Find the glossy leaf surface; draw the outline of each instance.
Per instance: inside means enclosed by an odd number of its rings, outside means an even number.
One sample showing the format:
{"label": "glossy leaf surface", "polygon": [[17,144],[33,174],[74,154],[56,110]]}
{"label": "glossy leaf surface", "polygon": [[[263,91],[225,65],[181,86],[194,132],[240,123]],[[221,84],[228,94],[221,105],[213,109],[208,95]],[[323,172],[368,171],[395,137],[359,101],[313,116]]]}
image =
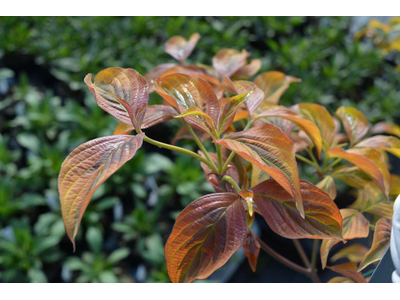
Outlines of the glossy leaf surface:
{"label": "glossy leaf surface", "polygon": [[365,116],[361,112],[356,109],[352,107],[346,107],[340,106],[336,112],[336,114],[341,120],[343,124],[345,130],[349,138],[351,145],[353,145],[361,140],[367,133],[369,129],[369,123]]}
{"label": "glossy leaf surface", "polygon": [[300,191],[300,186],[298,170],[295,158],[295,150],[293,142],[277,127],[268,123],[240,132],[228,135],[221,139],[214,141],[217,143],[224,146],[238,154],[248,161],[256,165],[266,172],[273,178],[295,199],[297,208],[302,216],[304,213]]}
{"label": "glossy leaf surface", "polygon": [[273,180],[267,180],[252,188],[254,195],[254,201],[268,224],[274,232],[284,237],[292,239],[308,238],[313,239],[329,238],[334,239],[342,239],[342,217],[336,205],[326,193],[314,185],[301,179],[301,194],[303,199],[305,218],[301,217],[295,206],[295,202],[292,196]]}
{"label": "glossy leaf surface", "polygon": [[92,195],[98,187],[124,164],[134,156],[137,150],[141,147],[144,133],[135,136],[125,135],[120,135],[104,137],[92,140],[81,145],[71,152],[62,165],[58,181],[58,186],[60,198],[62,214],[67,234],[73,243],[77,234],[81,219]]}
{"label": "glossy leaf surface", "polygon": [[168,274],[173,282],[191,282],[197,278],[201,279],[206,278],[210,275],[217,269],[224,265],[238,248],[244,243],[246,236],[246,213],[238,195],[233,193],[218,193],[204,196],[194,201],[185,208],[179,215],[176,221],[172,232],[165,246],[165,256],[167,264]]}

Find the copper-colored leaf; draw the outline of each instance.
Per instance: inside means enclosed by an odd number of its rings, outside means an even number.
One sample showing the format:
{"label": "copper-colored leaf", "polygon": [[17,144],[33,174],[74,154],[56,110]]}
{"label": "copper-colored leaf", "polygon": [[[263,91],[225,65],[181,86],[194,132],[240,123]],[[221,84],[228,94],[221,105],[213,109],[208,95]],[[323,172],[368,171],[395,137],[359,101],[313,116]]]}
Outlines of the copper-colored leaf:
{"label": "copper-colored leaf", "polygon": [[182,63],[188,58],[195,47],[197,43],[201,36],[197,33],[193,33],[190,37],[188,42],[184,37],[180,36],[174,36],[169,39],[165,44],[165,52],[169,54],[174,58]]}
{"label": "copper-colored leaf", "polygon": [[254,82],[264,93],[264,102],[269,102],[274,104],[278,104],[280,98],[292,82],[300,82],[301,79],[286,75],[283,73],[276,71],[270,71],[261,74],[257,76]]}
{"label": "copper-colored leaf", "polygon": [[340,179],[348,185],[355,188],[362,188],[371,181],[370,177],[369,177],[362,171],[357,167],[356,166],[344,165],[339,165],[341,166],[336,167],[331,174],[332,177]]}
{"label": "copper-colored leaf", "polygon": [[255,164],[265,171],[281,185],[295,200],[297,209],[303,217],[304,213],[300,191],[300,186],[298,170],[295,158],[295,150],[293,142],[277,127],[267,123],[244,131],[231,134],[226,136],[222,139],[216,140],[215,142],[226,147],[235,152],[251,163]]}
{"label": "copper-colored leaf", "polygon": [[330,157],[337,158],[341,158],[346,160],[350,162],[355,165],[363,171],[375,181],[379,186],[388,200],[388,196],[390,188],[390,174],[383,160],[382,154],[378,151],[372,148],[367,148],[344,150],[341,148],[332,148],[327,153]]}
{"label": "copper-colored leaf", "polygon": [[320,105],[311,103],[300,103],[294,107],[294,109],[311,121],[319,128],[322,137],[323,143],[323,148],[326,150],[330,148],[335,137],[335,124],[332,117],[326,109],[326,108]]}
{"label": "copper-colored leaf", "polygon": [[[342,232],[344,240],[348,240],[358,238],[363,238],[368,236],[369,232],[369,222],[359,211],[352,209],[341,209],[340,212],[342,216],[343,220],[343,230]],[[328,255],[332,247],[342,240],[336,239],[337,240],[332,239],[328,240],[324,239],[321,244],[320,253],[321,258],[322,268],[325,268],[326,266]]]}
{"label": "copper-colored leaf", "polygon": [[333,177],[328,175],[329,176],[324,177],[324,179],[319,182],[316,186],[325,191],[330,196],[332,200],[335,200],[337,193],[336,186]]}
{"label": "copper-colored leaf", "polygon": [[344,276],[345,276],[353,281],[357,283],[365,283],[367,282],[364,278],[361,273],[358,272],[357,263],[355,262],[349,262],[343,264],[332,266],[328,266],[327,268]]}
{"label": "copper-colored leaf", "polygon": [[382,149],[393,154],[394,155],[400,158],[400,141],[397,137],[389,136],[378,135],[364,140],[358,143],[355,147],[362,148],[369,147]]}
{"label": "copper-colored leaf", "polygon": [[361,140],[367,133],[369,129],[369,123],[363,113],[356,109],[352,107],[346,107],[342,106],[337,109],[336,114],[341,120],[343,124],[345,130],[350,141],[350,144],[353,145]]}
{"label": "copper-colored leaf", "polygon": [[338,276],[336,277],[335,277],[329,280],[327,283],[355,283],[355,282],[346,277]]}
{"label": "copper-colored leaf", "polygon": [[345,258],[352,262],[359,262],[363,259],[364,255],[368,252],[368,248],[365,246],[361,244],[353,244],[340,250],[333,255],[330,260],[334,262],[340,259]]}
{"label": "copper-colored leaf", "polygon": [[62,165],[58,180],[58,188],[60,196],[61,208],[63,218],[67,234],[73,243],[77,234],[80,222],[86,208],[93,194],[98,187],[124,164],[134,156],[137,150],[141,147],[144,134],[142,133],[135,136],[127,135],[120,135],[103,137],[92,140],[81,145],[71,152]]}
{"label": "copper-colored leaf", "polygon": [[295,113],[295,112],[288,110],[273,110],[267,111],[261,113],[257,115],[257,119],[261,118],[272,117],[282,118],[288,120],[293,123],[306,133],[311,140],[313,142],[319,156],[320,156],[322,149],[322,139],[321,134],[319,128],[315,124],[304,117]]}
{"label": "copper-colored leaf", "polygon": [[400,126],[390,122],[380,122],[376,124],[371,128],[371,133],[375,134],[384,133],[391,134],[396,136],[400,138]]}
{"label": "copper-colored leaf", "polygon": [[247,57],[251,55],[245,50],[239,51],[235,49],[228,49],[224,48],[219,51],[212,59],[212,64],[214,68],[222,79],[223,75],[224,76],[230,77],[241,68],[246,64]]}
{"label": "copper-colored leaf", "polygon": [[306,238],[315,239],[327,238],[328,239],[342,239],[342,217],[336,205],[330,197],[323,191],[314,185],[301,179],[301,195],[303,200],[305,217],[303,219],[295,207],[295,202],[292,196],[288,193],[275,181],[271,179],[259,184],[251,189],[254,194],[254,201],[266,221],[273,231],[282,236],[287,238],[294,239]]}
{"label": "copper-colored leaf", "polygon": [[233,77],[247,78],[252,76],[258,72],[261,69],[262,63],[260,59],[252,59],[249,64],[247,64],[242,67],[236,72],[233,75]]}
{"label": "copper-colored leaf", "polygon": [[245,242],[243,245],[243,249],[247,257],[249,265],[253,272],[257,271],[256,270],[257,262],[261,246],[260,245],[254,233],[251,229],[248,229],[247,232]]}
{"label": "copper-colored leaf", "polygon": [[198,66],[192,65],[176,65],[169,69],[168,69],[159,76],[159,78],[170,75],[176,74],[178,73],[187,75],[200,77],[205,80],[215,88],[219,86],[220,83],[218,79],[213,75],[208,73],[205,69]]}
{"label": "copper-colored leaf", "polygon": [[246,214],[242,203],[239,196],[233,193],[217,193],[204,196],[194,201],[185,208],[178,216],[171,234],[165,246],[165,256],[167,264],[168,273],[172,282],[191,282],[197,278],[202,279],[206,278],[210,275],[217,269],[224,265],[238,248],[243,244],[246,236]]}
{"label": "copper-colored leaf", "polygon": [[125,123],[121,122],[120,121],[114,130],[113,135],[126,135],[130,133],[134,130],[134,126],[133,125],[129,125]]}
{"label": "copper-colored leaf", "polygon": [[386,220],[382,218],[377,223],[375,229],[372,246],[370,250],[369,250],[360,264],[358,271],[361,271],[369,265],[375,262],[380,261],[386,252],[390,245],[391,231],[392,227],[391,223]]}
{"label": "copper-colored leaf", "polygon": [[85,83],[94,96],[97,103],[101,108],[121,121],[129,125],[133,125],[137,127],[141,126],[145,113],[148,101],[148,85],[145,79],[136,71],[132,69],[125,69],[116,67],[114,68],[108,68],[98,73],[94,79],[94,83],[91,82],[92,74],[88,74],[85,78]]}
{"label": "copper-colored leaf", "polygon": [[166,63],[167,64],[162,64],[149,71],[149,72],[145,74],[144,78],[145,78],[149,85],[149,93],[155,92],[154,91],[154,85],[157,79],[164,73],[168,70],[176,66],[176,64]]}
{"label": "copper-colored leaf", "polygon": [[400,176],[399,176],[395,174],[391,174],[391,181],[390,190],[389,194],[391,195],[395,195],[396,196],[400,195]]}
{"label": "copper-colored leaf", "polygon": [[251,92],[247,92],[249,93],[240,94],[236,96],[229,98],[223,98],[221,102],[221,108],[219,117],[217,125],[217,132],[220,134],[226,131],[229,127],[233,121],[236,114],[237,109],[239,105],[245,101],[250,94],[251,96]]}

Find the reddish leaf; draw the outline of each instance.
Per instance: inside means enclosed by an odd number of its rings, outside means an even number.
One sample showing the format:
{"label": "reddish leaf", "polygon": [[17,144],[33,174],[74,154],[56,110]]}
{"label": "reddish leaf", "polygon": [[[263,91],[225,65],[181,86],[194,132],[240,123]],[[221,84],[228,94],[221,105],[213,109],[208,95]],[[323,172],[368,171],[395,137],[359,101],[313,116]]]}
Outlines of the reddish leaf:
{"label": "reddish leaf", "polygon": [[344,165],[340,165],[334,169],[331,175],[332,177],[340,179],[348,185],[355,188],[362,188],[371,181],[370,177],[369,177],[362,171],[357,167],[355,166]]}
{"label": "reddish leaf", "polygon": [[122,122],[119,122],[115,129],[114,130],[113,135],[127,135],[133,131],[134,129],[133,125],[129,125]]}
{"label": "reddish leaf", "polygon": [[257,87],[257,85],[252,82],[241,80],[237,80],[239,81],[234,81],[233,83],[238,93],[246,93],[252,91],[248,98],[247,98],[245,103],[250,115],[252,115],[261,103],[262,102],[264,97],[264,93],[261,89]]}
{"label": "reddish leaf", "polygon": [[303,199],[305,217],[303,219],[296,209],[294,198],[280,186],[274,180],[270,179],[259,184],[251,189],[254,194],[254,201],[268,224],[274,232],[284,237],[292,239],[308,238],[312,239],[331,238],[329,239],[342,239],[342,217],[336,205],[325,192],[315,186],[307,181],[301,180],[301,195]]}
{"label": "reddish leaf", "polygon": [[225,49],[220,50],[212,59],[212,64],[214,68],[222,79],[223,75],[224,76],[230,77],[246,64],[246,58],[251,55],[245,50],[239,51],[235,49]]}
{"label": "reddish leaf", "polygon": [[257,76],[254,82],[264,93],[264,102],[269,102],[274,104],[278,104],[280,98],[292,82],[300,82],[301,79],[290,76],[288,76],[283,73],[276,71],[270,71],[261,74]]}
{"label": "reddish leaf", "polygon": [[369,123],[365,116],[361,112],[354,108],[350,107],[346,107],[340,106],[336,112],[336,114],[341,120],[343,124],[345,130],[350,141],[350,144],[353,145],[358,142],[367,134],[369,127]]}
{"label": "reddish leaf", "polygon": [[111,136],[95,139],[85,143],[76,148],[65,160],[62,165],[58,180],[58,188],[60,196],[61,209],[66,231],[75,248],[75,238],[77,234],[80,222],[86,208],[94,192],[103,182],[120,168],[124,164],[134,156],[137,150],[141,147],[144,134],[142,133],[135,136],[125,135]]}
{"label": "reddish leaf", "polygon": [[326,108],[320,105],[311,103],[302,103],[295,106],[294,109],[311,121],[319,128],[322,138],[323,143],[323,147],[325,150],[329,149],[333,142],[335,137],[335,124],[332,117],[326,109]]}
{"label": "reddish leaf", "polygon": [[168,273],[172,282],[191,282],[197,278],[202,279],[206,278],[210,275],[217,269],[224,265],[234,253],[244,242],[246,235],[246,213],[238,195],[233,193],[216,193],[201,197],[190,204],[181,212],[176,221],[172,232],[165,246],[165,256],[167,264]]}
{"label": "reddish leaf", "polygon": [[149,84],[149,93],[155,92],[154,91],[154,85],[157,79],[162,76],[162,74],[174,67],[177,64],[165,63],[167,64],[162,64],[153,69],[147,73],[146,73],[144,77]]}
{"label": "reddish leaf", "polygon": [[390,174],[383,160],[382,154],[378,151],[372,148],[352,149],[348,150],[344,150],[340,148],[332,148],[327,153],[330,157],[335,158],[341,158],[346,160],[350,162],[355,165],[363,171],[377,183],[385,195],[387,200],[390,187]]}
{"label": "reddish leaf", "polygon": [[361,244],[353,244],[340,250],[333,255],[330,260],[334,262],[340,259],[345,258],[352,262],[361,262],[364,256],[368,251],[368,248],[365,246]]}
{"label": "reddish leaf", "polygon": [[222,139],[216,140],[215,142],[226,147],[235,152],[251,163],[255,164],[266,172],[280,184],[289,194],[293,196],[296,202],[296,206],[302,216],[304,216],[304,212],[301,198],[299,176],[295,156],[295,150],[293,142],[277,127],[268,123],[240,132],[231,134],[226,136]]}
{"label": "reddish leaf", "polygon": [[121,121],[129,125],[133,125],[137,127],[141,126],[145,113],[148,101],[148,85],[145,79],[136,71],[132,69],[125,69],[116,67],[103,70],[96,75],[94,79],[94,83],[91,82],[92,74],[88,74],[85,78],[85,83],[94,96],[97,103],[101,108]]}
{"label": "reddish leaf", "polygon": [[240,94],[236,96],[229,98],[223,98],[221,102],[221,108],[219,117],[217,125],[217,132],[220,134],[226,131],[229,127],[233,121],[236,114],[237,109],[239,105],[245,101],[250,94],[251,96],[251,92],[248,93]]}
{"label": "reddish leaf", "polygon": [[400,141],[397,137],[389,136],[385,136],[379,135],[364,140],[358,143],[355,147],[362,148],[364,148],[369,147],[382,149],[393,154],[394,155],[400,158]]}
{"label": "reddish leaf", "polygon": [[319,128],[315,124],[304,117],[296,114],[296,113],[289,110],[273,110],[269,111],[266,111],[262,113],[257,115],[257,119],[261,118],[272,117],[282,118],[290,121],[293,123],[306,133],[308,137],[312,140],[319,156],[320,156],[322,149],[322,139],[321,134]]}
{"label": "reddish leaf", "polygon": [[[344,240],[348,240],[358,238],[363,238],[368,236],[369,232],[369,222],[359,211],[352,209],[341,209],[340,212],[343,218],[343,230],[342,232]],[[331,240],[324,239],[322,242],[320,251],[322,266],[324,269],[326,266],[328,255],[332,247],[342,240],[337,239],[335,240],[329,239]]]}
{"label": "reddish leaf", "polygon": [[316,186],[323,190],[330,196],[332,200],[335,200],[337,195],[336,185],[335,184],[334,180],[331,175],[330,177],[328,174],[323,180],[319,182]]}
{"label": "reddish leaf", "polygon": [[243,245],[243,248],[248,260],[249,265],[253,272],[257,271],[256,270],[257,262],[261,246],[260,245],[254,233],[251,229],[247,229],[247,232],[245,242]]}
{"label": "reddish leaf", "polygon": [[365,283],[367,282],[362,275],[363,274],[358,273],[357,269],[357,263],[353,262],[349,262],[347,263],[346,263],[329,267],[329,265],[327,268],[344,276],[357,283]]}
{"label": "reddish leaf", "polygon": [[400,138],[400,126],[397,125],[393,123],[387,122],[380,122],[376,124],[371,128],[371,133],[374,134],[385,133],[394,135]]}
{"label": "reddish leaf", "polygon": [[188,42],[184,37],[180,36],[174,36],[169,39],[165,44],[165,52],[169,54],[174,58],[182,63],[188,58],[195,47],[197,43],[201,36],[197,33],[193,33],[190,38]]}
{"label": "reddish leaf", "polygon": [[258,72],[261,69],[262,63],[260,59],[252,59],[250,63],[245,65],[238,70],[238,71],[233,74],[233,77],[247,78],[252,76]]}
{"label": "reddish leaf", "polygon": [[375,229],[372,245],[370,250],[369,250],[360,264],[358,271],[361,271],[369,265],[375,262],[380,261],[386,252],[390,245],[391,231],[392,227],[391,223],[384,219],[380,219],[377,223]]}
{"label": "reddish leaf", "polygon": [[215,88],[219,86],[219,80],[212,75],[209,74],[205,69],[198,66],[192,65],[176,65],[171,68],[167,70],[158,77],[161,78],[165,76],[176,74],[178,73],[187,75],[200,77],[205,80]]}

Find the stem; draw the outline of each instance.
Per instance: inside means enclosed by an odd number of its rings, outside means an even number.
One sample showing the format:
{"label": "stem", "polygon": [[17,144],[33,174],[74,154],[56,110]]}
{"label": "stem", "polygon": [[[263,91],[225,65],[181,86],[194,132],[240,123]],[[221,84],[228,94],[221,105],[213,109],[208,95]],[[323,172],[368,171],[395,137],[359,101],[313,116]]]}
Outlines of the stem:
{"label": "stem", "polygon": [[241,189],[240,188],[233,178],[227,175],[225,175],[222,177],[222,181],[224,181],[229,182],[236,191],[237,192],[239,193]]}
{"label": "stem", "polygon": [[301,244],[300,241],[295,239],[296,240],[292,240],[295,246],[298,253],[304,264],[307,268],[311,269],[311,264],[304,250],[304,249]]}
{"label": "stem", "polygon": [[311,260],[311,268],[314,273],[316,270],[317,258],[319,246],[320,244],[318,239],[315,239],[313,242],[313,246]]}
{"label": "stem", "polygon": [[152,139],[146,136],[144,136],[143,140],[147,142],[160,148],[164,148],[170,150],[175,151],[189,155],[204,163],[211,168],[214,172],[218,172],[218,170],[205,158],[187,149],[160,142]]}
{"label": "stem", "polygon": [[218,157],[218,173],[221,174],[222,174],[223,168],[223,162],[221,145],[217,144],[216,145],[216,149]]}
{"label": "stem", "polygon": [[235,155],[236,154],[233,150],[228,157],[224,165],[223,164],[222,173],[225,172],[225,171],[227,168],[229,164]]}
{"label": "stem", "polygon": [[205,148],[204,146],[198,138],[196,134],[193,130],[187,123],[183,122],[184,125],[192,136],[197,145],[205,156],[206,156],[207,160],[214,166],[214,171],[218,169],[215,164],[211,157],[210,157],[208,152]]}
{"label": "stem", "polygon": [[327,171],[335,166],[343,159],[341,158],[337,158],[337,159],[325,168],[324,171],[327,172]]}
{"label": "stem", "polygon": [[315,167],[316,168],[318,168],[316,164],[315,166],[315,163],[304,157],[298,154],[295,154],[295,157],[300,160]]}

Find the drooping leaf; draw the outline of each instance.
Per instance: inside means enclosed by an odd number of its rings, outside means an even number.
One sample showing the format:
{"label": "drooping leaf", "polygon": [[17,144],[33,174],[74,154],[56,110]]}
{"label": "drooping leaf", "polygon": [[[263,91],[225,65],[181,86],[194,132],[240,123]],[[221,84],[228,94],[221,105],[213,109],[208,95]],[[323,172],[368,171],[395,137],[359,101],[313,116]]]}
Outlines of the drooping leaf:
{"label": "drooping leaf", "polygon": [[249,95],[251,95],[251,92],[247,92],[249,93],[240,94],[236,96],[229,98],[223,98],[221,102],[221,108],[219,117],[217,125],[217,132],[220,134],[226,131],[229,127],[233,121],[237,110],[238,106],[246,100]]}
{"label": "drooping leaf", "polygon": [[319,128],[315,124],[304,117],[297,114],[289,110],[272,110],[263,112],[257,115],[256,119],[269,117],[273,117],[282,118],[288,120],[293,123],[306,133],[311,140],[313,142],[319,156],[320,156],[322,149],[322,139],[321,134]]}
{"label": "drooping leaf", "polygon": [[217,269],[224,265],[238,248],[243,244],[246,236],[246,213],[238,195],[233,193],[216,193],[201,197],[190,204],[180,213],[176,221],[172,232],[165,246],[165,256],[167,264],[168,273],[172,282],[191,282],[197,278],[202,279],[206,278],[210,275]]}
{"label": "drooping leaf", "polygon": [[322,138],[323,143],[323,147],[325,150],[329,149],[333,142],[335,137],[335,124],[331,116],[324,106],[312,103],[300,103],[294,107],[294,109],[311,121],[319,128]]}
{"label": "drooping leaf", "polygon": [[[341,209],[340,212],[342,216],[343,220],[343,230],[342,232],[344,240],[348,240],[358,238],[363,238],[368,236],[369,232],[369,222],[359,211],[352,209]],[[322,267],[324,269],[327,263],[327,259],[331,248],[342,240],[338,239],[324,239],[321,244],[320,252]]]}
{"label": "drooping leaf", "polygon": [[88,74],[84,80],[87,86],[94,96],[97,103],[101,108],[121,121],[129,125],[133,125],[137,127],[141,126],[145,113],[148,101],[148,85],[145,79],[136,71],[132,69],[125,69],[116,67],[114,68],[108,68],[98,73],[94,79],[94,84],[91,79],[93,74]]}
{"label": "drooping leaf", "polygon": [[363,258],[368,251],[367,247],[361,244],[353,244],[340,250],[333,255],[330,260],[333,262],[343,258],[347,258],[350,262],[361,262]]}
{"label": "drooping leaf", "polygon": [[235,49],[230,49],[224,48],[219,51],[212,59],[212,64],[214,68],[221,78],[224,76],[230,77],[246,64],[247,57],[251,55],[245,50],[239,51]]}
{"label": "drooping leaf", "polygon": [[367,133],[369,129],[369,123],[363,113],[356,109],[352,107],[346,107],[342,106],[337,109],[336,114],[341,120],[348,137],[351,145],[353,145],[361,140]]}
{"label": "drooping leaf", "polygon": [[195,33],[190,36],[188,42],[184,37],[180,36],[174,36],[169,39],[165,44],[165,52],[169,54],[174,58],[182,63],[188,58],[195,47],[197,43],[201,36],[197,33]]}
{"label": "drooping leaf", "polygon": [[272,230],[281,236],[292,239],[308,238],[313,239],[319,239],[323,238],[332,239],[342,239],[342,217],[336,205],[326,193],[307,181],[301,180],[301,195],[303,200],[305,217],[303,219],[295,207],[295,202],[292,196],[288,193],[275,181],[271,179],[259,184],[251,189],[254,194],[254,201],[261,213]]}
{"label": "drooping leaf", "polygon": [[243,245],[243,249],[247,257],[249,265],[253,272],[257,271],[256,270],[257,262],[261,246],[260,245],[254,233],[251,229],[247,229],[246,237],[245,242]]}
{"label": "drooping leaf", "polygon": [[361,273],[358,272],[357,263],[355,262],[349,262],[343,264],[332,266],[328,266],[327,268],[344,276],[357,283],[365,283],[367,282],[364,278]]}
{"label": "drooping leaf", "polygon": [[[182,113],[186,112],[189,108],[194,107],[211,117],[216,125],[218,121],[220,107],[219,102],[213,89],[206,81],[199,77],[180,74],[174,74],[159,78],[155,86],[156,92],[172,105],[178,109]],[[202,116],[188,116],[183,119],[192,126],[196,128],[212,135],[212,128],[211,130]]]}
{"label": "drooping leaf", "polygon": [[242,67],[237,71],[233,74],[233,77],[247,78],[252,76],[258,72],[261,68],[262,67],[262,63],[260,59],[252,59],[249,64],[247,64]]}
{"label": "drooping leaf", "polygon": [[298,170],[295,158],[295,150],[293,142],[277,127],[271,124],[266,123],[247,130],[231,134],[226,136],[222,139],[216,140],[215,142],[226,147],[235,152],[251,163],[255,164],[266,172],[280,184],[288,193],[294,197],[297,209],[303,217],[304,213],[300,191],[300,186]]}
{"label": "drooping leaf", "polygon": [[58,188],[60,196],[61,209],[66,231],[73,244],[78,230],[81,219],[93,193],[103,182],[120,168],[124,164],[134,156],[137,150],[141,147],[144,134],[142,133],[135,136],[125,135],[120,135],[98,138],[85,143],[76,148],[65,160],[62,165],[58,180]]}
{"label": "drooping leaf", "polygon": [[371,128],[371,133],[374,134],[376,134],[385,133],[394,135],[400,138],[400,126],[390,122],[380,122],[376,124]]}
{"label": "drooping leaf", "polygon": [[278,104],[280,98],[287,89],[291,83],[296,82],[300,82],[301,79],[286,75],[283,73],[276,71],[270,71],[261,74],[257,76],[254,82],[264,93],[264,98],[263,102],[268,102],[274,104]]}
{"label": "drooping leaf", "polygon": [[358,143],[355,147],[361,148],[365,148],[369,147],[382,149],[400,158],[400,141],[397,137],[389,136],[378,135],[364,140]]}
{"label": "drooping leaf", "polygon": [[390,188],[390,174],[386,166],[381,153],[373,148],[368,148],[354,149],[344,150],[341,148],[332,148],[327,153],[330,157],[335,158],[341,158],[346,160],[350,162],[355,165],[363,171],[377,183],[387,199],[390,196],[388,196]]}
{"label": "drooping leaf", "polygon": [[361,171],[358,167],[354,166],[345,165],[341,165],[335,168],[334,168],[331,174],[332,177],[340,179],[348,185],[355,188],[362,188],[371,181],[371,178],[366,175],[365,172]]}
{"label": "drooping leaf", "polygon": [[391,223],[386,220],[382,218],[377,223],[375,229],[372,246],[370,250],[369,250],[360,264],[358,271],[361,271],[369,265],[375,262],[380,261],[386,252],[390,245],[391,231],[392,227]]}
{"label": "drooping leaf", "polygon": [[325,176],[325,178],[319,182],[316,186],[323,190],[330,196],[332,200],[335,200],[337,195],[337,192],[335,183],[333,177],[328,175],[329,176]]}

